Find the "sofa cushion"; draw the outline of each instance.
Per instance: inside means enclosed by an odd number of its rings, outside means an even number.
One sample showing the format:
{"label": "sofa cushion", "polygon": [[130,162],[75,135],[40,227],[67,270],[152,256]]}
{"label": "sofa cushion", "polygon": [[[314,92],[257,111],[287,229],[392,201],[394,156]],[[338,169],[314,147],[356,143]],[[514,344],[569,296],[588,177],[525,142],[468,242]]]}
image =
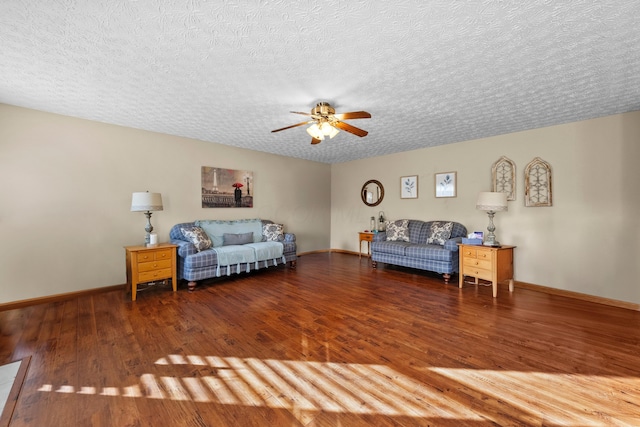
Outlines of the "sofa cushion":
{"label": "sofa cushion", "polygon": [[282,224],[269,223],[263,225],[263,235],[266,241],[284,241],[284,228]]}
{"label": "sofa cushion", "polygon": [[446,241],[450,238],[453,225],[453,222],[448,222],[434,221],[431,225],[430,233],[427,239],[427,244],[433,244],[444,245]]}
{"label": "sofa cushion", "polygon": [[241,245],[249,243],[253,243],[253,232],[248,232],[244,233],[223,233],[223,246],[232,245]]}
{"label": "sofa cushion", "polygon": [[276,242],[270,241],[268,242],[251,243],[246,246],[253,248],[255,252],[257,261],[261,261],[277,259],[281,259],[284,251],[284,245],[280,242]]}
{"label": "sofa cushion", "polygon": [[386,221],[385,223],[386,235],[387,241],[401,241],[408,242],[409,240],[408,224],[409,220],[405,219],[406,220]]}
{"label": "sofa cushion", "polygon": [[429,235],[430,223],[418,220],[409,220],[408,224],[409,242],[417,244],[426,244],[428,235]]}
{"label": "sofa cushion", "polygon": [[195,226],[190,227],[184,227],[180,229],[182,233],[196,248],[198,252],[208,249],[212,247],[212,242],[206,233],[202,228]]}
{"label": "sofa cushion", "polygon": [[437,245],[408,245],[405,250],[405,254],[407,257],[421,259],[426,260],[445,261],[449,262],[452,261],[453,253],[452,251],[445,249],[441,246]]}
{"label": "sofa cushion", "polygon": [[375,252],[404,256],[405,254],[405,250],[410,244],[409,242],[393,241],[381,241],[377,242],[371,242],[371,249],[372,253]]}
{"label": "sofa cushion", "polygon": [[247,245],[229,245],[211,249],[217,253],[218,267],[225,266],[243,264],[254,262],[256,261],[256,257],[255,250],[251,247]]}

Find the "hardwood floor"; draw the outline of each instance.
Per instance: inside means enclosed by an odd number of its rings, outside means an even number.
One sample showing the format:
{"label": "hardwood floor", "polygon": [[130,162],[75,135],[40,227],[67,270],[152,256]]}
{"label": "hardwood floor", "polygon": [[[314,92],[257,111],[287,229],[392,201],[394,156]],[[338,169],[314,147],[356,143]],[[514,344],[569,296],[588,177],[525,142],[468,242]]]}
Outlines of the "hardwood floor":
{"label": "hardwood floor", "polygon": [[438,275],[382,265],[373,270],[368,259],[351,255],[323,253],[301,256],[296,269],[276,268],[210,281],[189,294],[184,286],[173,294],[168,286],[142,291],[132,303],[123,290],[0,312],[0,364],[30,356],[31,362],[10,426],[517,426],[640,426],[640,313],[518,288],[511,294],[502,288],[495,300],[489,287],[469,285],[459,290],[456,281],[446,286]]}

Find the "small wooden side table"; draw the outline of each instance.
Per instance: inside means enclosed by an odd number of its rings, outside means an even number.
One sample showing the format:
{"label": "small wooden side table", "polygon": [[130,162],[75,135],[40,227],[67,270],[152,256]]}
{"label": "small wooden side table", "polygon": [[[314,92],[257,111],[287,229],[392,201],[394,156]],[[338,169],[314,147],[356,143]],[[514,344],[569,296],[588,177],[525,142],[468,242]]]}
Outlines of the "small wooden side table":
{"label": "small wooden side table", "polygon": [[172,283],[173,291],[177,292],[177,262],[176,251],[177,245],[166,243],[162,243],[152,247],[138,246],[126,246],[127,285],[131,290],[131,297],[132,301],[136,301],[137,284],[167,279],[171,279]]}
{"label": "small wooden side table", "polygon": [[362,250],[361,252],[362,245],[362,241],[367,242],[367,256],[371,257],[371,242],[373,241],[374,233],[370,232],[359,232],[359,256],[361,259],[362,255]]}
{"label": "small wooden side table", "polygon": [[513,251],[515,246],[504,245],[500,247],[481,246],[471,245],[459,244],[459,288],[463,288],[464,276],[474,276],[476,286],[479,279],[491,281],[492,285],[493,297],[497,297],[497,283],[505,280],[509,280],[509,291],[513,292],[514,286]]}

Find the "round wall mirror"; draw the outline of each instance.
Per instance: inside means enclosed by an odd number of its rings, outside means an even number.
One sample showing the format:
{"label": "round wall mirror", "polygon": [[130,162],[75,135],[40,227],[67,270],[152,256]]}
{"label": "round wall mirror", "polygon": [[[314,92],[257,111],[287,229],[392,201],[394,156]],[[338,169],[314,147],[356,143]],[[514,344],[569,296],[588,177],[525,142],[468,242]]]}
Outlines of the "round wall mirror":
{"label": "round wall mirror", "polygon": [[361,192],[361,197],[363,202],[368,206],[376,206],[381,203],[384,197],[384,187],[379,181],[375,180],[368,180],[363,186]]}

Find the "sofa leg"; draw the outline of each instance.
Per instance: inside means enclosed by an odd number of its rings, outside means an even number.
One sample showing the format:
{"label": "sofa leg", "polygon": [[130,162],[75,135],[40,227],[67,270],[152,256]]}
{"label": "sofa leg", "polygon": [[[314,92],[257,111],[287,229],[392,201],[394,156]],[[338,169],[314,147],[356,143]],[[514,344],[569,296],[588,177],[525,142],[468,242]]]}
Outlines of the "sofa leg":
{"label": "sofa leg", "polygon": [[447,273],[443,274],[443,276],[445,284],[448,284],[451,277],[451,275]]}
{"label": "sofa leg", "polygon": [[291,260],[289,264],[291,269],[295,269],[297,264],[297,261],[295,260],[292,261]]}
{"label": "sofa leg", "polygon": [[372,266],[373,268],[377,268],[377,261],[372,261]]}
{"label": "sofa leg", "polygon": [[187,285],[188,286],[188,290],[189,292],[193,292],[196,286],[196,282],[194,281],[189,281]]}

